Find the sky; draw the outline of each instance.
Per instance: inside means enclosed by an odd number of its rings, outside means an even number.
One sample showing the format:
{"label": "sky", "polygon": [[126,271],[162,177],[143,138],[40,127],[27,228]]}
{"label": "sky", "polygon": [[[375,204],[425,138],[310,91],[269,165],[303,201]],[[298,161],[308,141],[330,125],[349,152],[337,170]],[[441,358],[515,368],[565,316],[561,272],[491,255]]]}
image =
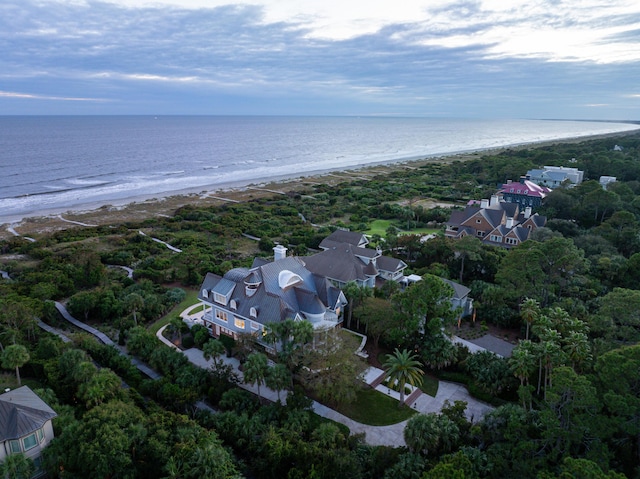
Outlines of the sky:
{"label": "sky", "polygon": [[316,115],[394,116],[468,118],[533,118],[619,120],[640,120],[640,0],[245,0],[33,0],[1,0],[0,5],[0,115],[91,114]]}

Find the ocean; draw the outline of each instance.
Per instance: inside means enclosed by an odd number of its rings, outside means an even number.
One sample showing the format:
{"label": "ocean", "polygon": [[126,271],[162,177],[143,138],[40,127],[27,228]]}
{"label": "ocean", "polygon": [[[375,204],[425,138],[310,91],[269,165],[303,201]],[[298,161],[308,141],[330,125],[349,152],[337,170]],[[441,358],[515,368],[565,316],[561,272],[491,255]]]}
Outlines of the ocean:
{"label": "ocean", "polygon": [[622,123],[537,120],[488,120],[364,117],[156,116],[0,116],[0,223],[49,211],[77,210],[87,205],[96,207],[141,197],[163,196],[180,192],[212,190],[266,182],[271,179],[302,176],[318,172],[354,168],[383,162],[402,161],[498,147],[633,130],[640,126]]}

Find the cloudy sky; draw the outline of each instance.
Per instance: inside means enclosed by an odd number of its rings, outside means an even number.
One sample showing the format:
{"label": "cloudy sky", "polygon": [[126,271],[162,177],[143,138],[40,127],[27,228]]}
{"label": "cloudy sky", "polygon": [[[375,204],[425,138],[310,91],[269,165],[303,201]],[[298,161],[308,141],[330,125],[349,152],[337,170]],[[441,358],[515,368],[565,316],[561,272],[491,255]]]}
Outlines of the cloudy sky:
{"label": "cloudy sky", "polygon": [[373,115],[493,118],[544,118],[640,120],[640,0],[237,0],[0,0],[0,114],[198,114]]}

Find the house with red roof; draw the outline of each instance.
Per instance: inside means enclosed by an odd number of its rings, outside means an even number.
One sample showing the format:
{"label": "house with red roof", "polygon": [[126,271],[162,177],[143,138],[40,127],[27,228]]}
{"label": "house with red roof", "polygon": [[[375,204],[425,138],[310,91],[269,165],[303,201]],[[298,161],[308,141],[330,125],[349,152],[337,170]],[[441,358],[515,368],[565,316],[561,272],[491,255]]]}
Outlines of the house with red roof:
{"label": "house with red roof", "polygon": [[506,202],[519,204],[522,208],[530,207],[534,209],[542,205],[543,200],[552,190],[545,186],[541,186],[523,177],[521,177],[519,182],[513,182],[510,180],[502,186],[498,193]]}

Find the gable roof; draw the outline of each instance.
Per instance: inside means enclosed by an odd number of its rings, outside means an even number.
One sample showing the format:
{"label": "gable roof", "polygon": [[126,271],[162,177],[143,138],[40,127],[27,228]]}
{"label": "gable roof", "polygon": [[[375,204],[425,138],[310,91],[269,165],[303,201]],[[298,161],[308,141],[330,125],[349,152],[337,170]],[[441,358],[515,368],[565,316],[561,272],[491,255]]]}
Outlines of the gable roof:
{"label": "gable roof", "polygon": [[[332,247],[316,254],[304,258],[307,268],[317,274],[340,282],[347,283],[351,281],[365,281],[371,276],[375,276],[379,273],[371,261],[367,264],[359,257],[366,248],[361,248],[348,243],[337,243]],[[367,249],[370,251],[377,253],[373,250]]]}
{"label": "gable roof", "polygon": [[454,293],[453,299],[462,299],[466,297],[471,291],[469,288],[454,281],[443,278],[439,278],[453,289]]}
{"label": "gable roof", "polygon": [[380,256],[376,261],[376,265],[378,270],[382,271],[395,272],[399,271],[407,267],[407,264],[403,261],[399,259],[391,257],[384,256]]}
{"label": "gable roof", "polygon": [[524,195],[531,197],[545,198],[551,191],[548,187],[541,186],[529,180],[524,180],[521,182],[516,182],[506,183],[502,185],[499,194],[515,194]]}
{"label": "gable roof", "polygon": [[347,243],[358,247],[362,247],[368,244],[369,242],[365,235],[361,233],[338,229],[333,232],[320,243],[320,248],[324,249],[332,247],[337,243]]}
{"label": "gable roof", "polygon": [[56,412],[41,399],[27,386],[24,386],[0,395],[0,441],[4,441],[16,439],[27,435],[41,428],[49,420],[57,416]]}

